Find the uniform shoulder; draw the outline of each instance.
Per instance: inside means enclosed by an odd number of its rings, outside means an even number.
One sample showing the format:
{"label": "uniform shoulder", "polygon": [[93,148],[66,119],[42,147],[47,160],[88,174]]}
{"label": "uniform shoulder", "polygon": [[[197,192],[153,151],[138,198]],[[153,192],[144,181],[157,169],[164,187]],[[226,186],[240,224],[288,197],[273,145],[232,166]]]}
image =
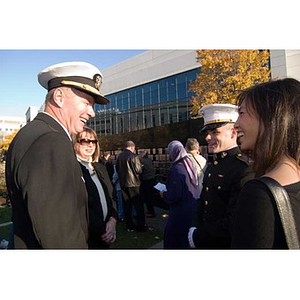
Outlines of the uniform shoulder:
{"label": "uniform shoulder", "polygon": [[235,158],[243,163],[248,166],[250,165],[250,160],[248,156],[244,154],[240,153],[239,153],[235,155]]}

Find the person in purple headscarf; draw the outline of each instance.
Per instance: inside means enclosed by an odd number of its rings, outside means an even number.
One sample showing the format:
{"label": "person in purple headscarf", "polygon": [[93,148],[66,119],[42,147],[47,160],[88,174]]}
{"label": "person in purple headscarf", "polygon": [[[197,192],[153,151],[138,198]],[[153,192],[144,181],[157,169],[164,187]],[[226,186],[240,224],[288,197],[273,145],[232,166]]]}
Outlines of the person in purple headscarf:
{"label": "person in purple headscarf", "polygon": [[182,143],[176,140],[169,143],[168,147],[168,151],[170,158],[173,163],[167,175],[166,187],[167,191],[160,193],[165,202],[169,204],[169,217],[165,228],[164,237],[164,249],[182,249],[189,248],[189,245],[187,236],[189,229],[193,223],[196,210],[197,200],[200,197],[198,184],[197,171],[189,157]]}

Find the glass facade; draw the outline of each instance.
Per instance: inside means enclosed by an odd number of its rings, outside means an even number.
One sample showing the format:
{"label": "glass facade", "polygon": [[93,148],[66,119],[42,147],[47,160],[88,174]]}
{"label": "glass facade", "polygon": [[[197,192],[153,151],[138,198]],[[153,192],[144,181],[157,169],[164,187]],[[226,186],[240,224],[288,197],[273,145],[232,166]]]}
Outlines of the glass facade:
{"label": "glass facade", "polygon": [[102,105],[96,104],[94,108],[96,116],[89,121],[88,125],[96,131],[99,136],[104,136],[138,130],[188,120],[190,116],[189,112],[190,108],[189,100],[193,94],[188,91],[190,82],[196,79],[196,75],[200,72],[199,68],[178,74],[141,85],[111,94],[105,95],[110,101],[109,105]]}

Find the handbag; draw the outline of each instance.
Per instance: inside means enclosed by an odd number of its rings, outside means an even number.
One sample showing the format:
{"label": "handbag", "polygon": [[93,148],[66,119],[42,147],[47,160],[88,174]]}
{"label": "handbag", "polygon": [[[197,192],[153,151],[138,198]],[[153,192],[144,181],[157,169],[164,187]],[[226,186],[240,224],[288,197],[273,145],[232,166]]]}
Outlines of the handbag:
{"label": "handbag", "polygon": [[283,228],[286,239],[287,245],[289,249],[299,249],[299,241],[294,218],[293,212],[291,206],[289,197],[285,189],[275,180],[269,177],[262,177],[258,179],[258,180],[265,184],[269,189],[274,197],[279,214]]}

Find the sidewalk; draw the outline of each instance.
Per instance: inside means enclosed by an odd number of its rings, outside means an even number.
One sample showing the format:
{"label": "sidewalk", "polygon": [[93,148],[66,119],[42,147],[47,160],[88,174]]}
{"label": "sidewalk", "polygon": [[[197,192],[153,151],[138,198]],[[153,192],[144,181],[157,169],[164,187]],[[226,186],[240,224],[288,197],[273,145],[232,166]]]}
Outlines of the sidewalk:
{"label": "sidewalk", "polygon": [[[168,216],[168,210],[163,209],[158,207],[155,207],[156,217],[154,218],[146,218],[146,224],[152,227],[157,230],[159,230],[163,235]],[[148,249],[163,249],[163,241],[161,241],[159,242]]]}
{"label": "sidewalk", "polygon": [[163,249],[163,241],[160,241],[160,242],[156,244],[149,248],[150,249]]}

